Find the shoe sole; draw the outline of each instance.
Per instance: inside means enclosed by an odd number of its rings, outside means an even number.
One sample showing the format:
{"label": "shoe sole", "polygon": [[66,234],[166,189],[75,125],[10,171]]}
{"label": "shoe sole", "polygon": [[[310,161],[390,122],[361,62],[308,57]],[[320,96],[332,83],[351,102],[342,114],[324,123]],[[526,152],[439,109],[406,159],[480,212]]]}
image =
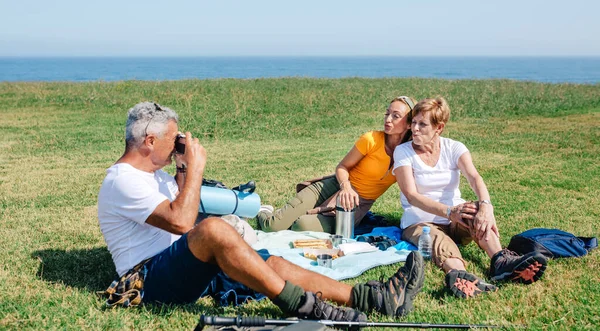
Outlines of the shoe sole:
{"label": "shoe sole", "polygon": [[465,271],[458,271],[452,285],[448,284],[448,279],[446,279],[447,286],[454,295],[460,298],[472,298],[484,293],[495,292],[497,291],[497,287],[493,285],[484,282],[476,276]]}
{"label": "shoe sole", "polygon": [[416,282],[412,288],[410,285],[412,281],[408,280],[405,289],[405,297],[404,302],[396,311],[396,316],[400,317],[404,316],[413,310],[413,306],[412,303],[417,294],[419,293],[424,283],[424,262],[423,258],[420,253],[416,252],[412,252],[407,259],[407,264],[410,257],[412,260],[412,267],[408,274],[408,275],[412,275],[414,270],[416,272],[415,274]]}
{"label": "shoe sole", "polygon": [[536,254],[529,257],[523,261],[518,265],[510,272],[508,272],[492,277],[492,280],[499,281],[506,280],[510,280],[516,283],[530,284],[534,282],[539,280],[543,275],[547,265],[547,260],[542,254]]}

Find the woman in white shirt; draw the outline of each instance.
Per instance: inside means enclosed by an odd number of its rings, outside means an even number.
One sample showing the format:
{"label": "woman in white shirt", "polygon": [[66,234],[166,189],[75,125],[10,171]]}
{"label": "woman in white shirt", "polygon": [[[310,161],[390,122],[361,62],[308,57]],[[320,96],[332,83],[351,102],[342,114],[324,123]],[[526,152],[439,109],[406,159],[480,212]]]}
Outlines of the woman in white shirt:
{"label": "woman in white shirt", "polygon": [[[547,262],[545,257],[537,252],[522,256],[501,247],[498,230],[489,193],[482,178],[474,167],[470,153],[464,144],[441,136],[450,115],[450,109],[445,99],[439,98],[421,100],[406,117],[412,133],[412,140],[397,147],[393,156],[394,162],[393,171],[401,191],[401,200],[404,211],[401,221],[402,239],[417,245],[424,226],[429,226],[432,239],[432,250],[431,257],[434,263],[446,272],[445,284],[456,296],[465,298],[496,290],[495,286],[466,271],[466,265],[456,243],[465,245],[474,240],[491,258],[490,274],[493,281],[508,280],[528,284],[538,280],[544,272]],[[465,202],[461,197],[459,187],[461,171],[479,200],[475,202]]]}

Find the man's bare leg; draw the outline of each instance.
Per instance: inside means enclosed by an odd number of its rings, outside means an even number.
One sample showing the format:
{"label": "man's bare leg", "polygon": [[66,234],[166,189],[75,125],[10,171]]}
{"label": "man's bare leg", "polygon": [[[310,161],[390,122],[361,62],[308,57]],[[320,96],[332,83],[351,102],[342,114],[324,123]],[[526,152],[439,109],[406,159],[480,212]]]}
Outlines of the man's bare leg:
{"label": "man's bare leg", "polygon": [[188,246],[193,255],[200,260],[207,263],[217,264],[229,277],[263,294],[272,299],[280,294],[285,285],[285,280],[281,277],[271,268],[266,263],[240,236],[229,224],[218,218],[207,218],[194,227],[188,234]]}
{"label": "man's bare leg", "polygon": [[[365,320],[366,316],[356,310],[347,308],[341,309],[321,302],[314,294],[309,295],[305,292],[322,292],[322,298],[351,306],[363,311],[374,310],[389,316],[403,316],[412,310],[412,301],[421,288],[423,281],[423,259],[418,253],[410,253],[404,266],[385,282],[373,288],[368,284],[358,284],[353,287],[338,282],[316,273],[294,266],[281,258],[271,257],[267,263],[249,246],[230,225],[217,218],[209,218],[202,221],[188,233],[188,246],[193,255],[203,262],[216,264],[231,278],[257,291],[266,295],[284,311],[302,314],[305,309],[311,310],[304,316],[309,316],[318,311],[313,317],[338,320]],[[358,302],[352,302],[355,296]],[[302,296],[302,302],[297,300]]]}
{"label": "man's bare leg", "polygon": [[283,288],[286,280],[301,287],[305,290],[315,293],[322,292],[323,298],[345,305],[351,306],[351,293],[352,287],[317,273],[299,267],[279,257],[272,256],[265,262],[239,235],[233,228],[218,218],[207,218],[199,223],[188,235],[188,245],[193,255],[204,262],[217,264],[223,271],[233,279],[257,291],[266,295],[271,299],[277,296]]}
{"label": "man's bare leg", "polygon": [[239,235],[230,225],[218,218],[207,218],[201,222],[188,233],[188,246],[193,255],[201,261],[218,265],[220,269],[233,279],[247,286],[256,291],[264,294],[284,312],[301,318],[326,319],[344,321],[366,321],[366,315],[356,309],[336,307],[321,300],[319,296],[290,281],[285,280],[262,259]]}

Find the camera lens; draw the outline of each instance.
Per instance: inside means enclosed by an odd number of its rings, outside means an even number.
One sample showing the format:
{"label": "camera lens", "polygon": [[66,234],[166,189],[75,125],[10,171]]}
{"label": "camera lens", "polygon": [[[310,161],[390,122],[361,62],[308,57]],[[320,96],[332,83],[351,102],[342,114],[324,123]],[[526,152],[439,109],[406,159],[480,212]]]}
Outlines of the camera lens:
{"label": "camera lens", "polygon": [[181,134],[179,134],[176,139],[175,142],[175,149],[176,153],[180,154],[184,154],[185,152],[185,143],[180,141],[181,137],[185,139],[185,135]]}

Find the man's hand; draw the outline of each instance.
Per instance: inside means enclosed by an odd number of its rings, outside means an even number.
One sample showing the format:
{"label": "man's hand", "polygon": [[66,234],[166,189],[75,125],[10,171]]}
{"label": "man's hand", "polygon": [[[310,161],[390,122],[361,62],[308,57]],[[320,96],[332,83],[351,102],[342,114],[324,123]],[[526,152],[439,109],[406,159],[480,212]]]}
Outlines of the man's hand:
{"label": "man's hand", "polygon": [[188,174],[191,172],[198,172],[201,174],[203,174],[206,162],[206,151],[204,147],[200,144],[198,138],[192,138],[191,132],[185,132],[185,144],[186,146],[184,154],[176,154],[176,163],[179,165],[180,162],[186,166]]}

